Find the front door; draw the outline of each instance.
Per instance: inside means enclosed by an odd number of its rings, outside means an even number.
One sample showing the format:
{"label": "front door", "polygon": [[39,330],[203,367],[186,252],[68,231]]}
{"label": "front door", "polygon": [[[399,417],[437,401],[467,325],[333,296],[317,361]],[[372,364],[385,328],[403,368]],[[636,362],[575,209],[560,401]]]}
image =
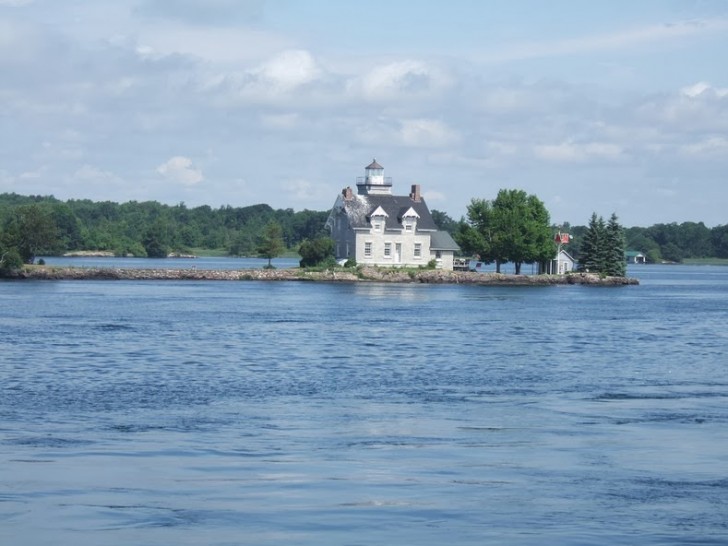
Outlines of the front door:
{"label": "front door", "polygon": [[395,263],[400,263],[401,261],[402,246],[401,243],[396,243],[395,248]]}

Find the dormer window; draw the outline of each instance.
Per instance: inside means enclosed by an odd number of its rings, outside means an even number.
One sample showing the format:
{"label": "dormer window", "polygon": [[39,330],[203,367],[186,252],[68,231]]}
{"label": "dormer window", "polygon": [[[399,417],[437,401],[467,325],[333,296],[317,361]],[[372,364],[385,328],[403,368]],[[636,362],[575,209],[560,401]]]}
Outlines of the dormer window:
{"label": "dormer window", "polygon": [[370,216],[370,223],[372,227],[372,232],[377,233],[382,233],[384,230],[387,216],[388,216],[384,209],[380,206],[373,211]]}
{"label": "dormer window", "polygon": [[416,229],[417,220],[419,219],[419,215],[411,206],[403,215],[402,213],[401,221],[403,228],[404,233],[415,233]]}

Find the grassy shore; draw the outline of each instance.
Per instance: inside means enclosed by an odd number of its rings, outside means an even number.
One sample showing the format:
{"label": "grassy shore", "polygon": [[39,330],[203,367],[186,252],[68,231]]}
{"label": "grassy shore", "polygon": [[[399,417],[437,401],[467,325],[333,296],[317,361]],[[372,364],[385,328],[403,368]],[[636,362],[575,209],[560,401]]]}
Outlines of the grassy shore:
{"label": "grassy shore", "polygon": [[724,266],[728,265],[728,259],[714,258],[693,258],[683,260],[683,265],[720,265]]}

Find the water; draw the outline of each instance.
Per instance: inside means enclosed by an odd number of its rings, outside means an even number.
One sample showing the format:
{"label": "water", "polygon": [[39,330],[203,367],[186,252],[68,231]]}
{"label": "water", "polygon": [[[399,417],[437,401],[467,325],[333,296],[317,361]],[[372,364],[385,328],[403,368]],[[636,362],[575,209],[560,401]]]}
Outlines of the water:
{"label": "water", "polygon": [[204,545],[559,544],[728,544],[728,331],[728,267],[644,266],[630,271],[643,282],[638,287],[496,287],[274,282],[165,282],[88,281],[0,282],[0,544],[97,546],[114,545]]}

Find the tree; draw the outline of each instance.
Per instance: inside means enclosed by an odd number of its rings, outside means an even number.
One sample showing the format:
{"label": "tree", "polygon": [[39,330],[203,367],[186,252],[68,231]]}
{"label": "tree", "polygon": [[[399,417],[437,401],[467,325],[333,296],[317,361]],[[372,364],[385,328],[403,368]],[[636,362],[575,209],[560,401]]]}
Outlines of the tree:
{"label": "tree", "polygon": [[613,212],[606,226],[605,235],[605,240],[606,248],[605,255],[606,259],[605,270],[606,274],[612,276],[625,276],[626,272],[625,248],[625,237],[623,228],[618,222],[617,216]]}
{"label": "tree", "polygon": [[593,212],[586,231],[581,242],[581,254],[580,261],[582,268],[587,271],[594,272],[603,271],[606,263],[606,257],[604,254],[604,243],[606,226],[602,217]]}
{"label": "tree", "polygon": [[492,211],[493,255],[496,261],[510,261],[514,263],[516,274],[520,274],[522,264],[552,259],[554,251],[554,244],[551,238],[551,231],[549,217],[544,205],[539,199],[521,190],[500,190],[492,205]]}
{"label": "tree", "polygon": [[[477,198],[473,198],[467,208],[467,222],[461,222],[455,235],[456,241],[465,253],[478,257],[479,261],[489,263],[494,262],[493,245],[492,207],[489,201]],[[501,265],[497,263],[497,269]]]}
{"label": "tree", "polygon": [[583,237],[581,248],[581,265],[583,269],[592,272],[596,272],[612,276],[624,276],[626,272],[625,251],[625,241],[624,230],[617,220],[616,214],[612,214],[608,223],[594,212],[591,216],[587,230]]}
{"label": "tree", "polygon": [[6,275],[14,271],[22,268],[23,261],[17,249],[13,248],[6,250],[0,249],[0,276]]}
{"label": "tree", "polygon": [[438,228],[443,231],[446,231],[451,234],[455,234],[458,228],[458,223],[451,217],[446,213],[432,208],[431,213],[433,220]]}
{"label": "tree", "polygon": [[268,259],[268,268],[272,268],[271,260],[276,257],[282,254],[285,249],[283,238],[283,231],[281,225],[272,219],[265,227],[259,241],[257,249],[258,255],[263,258]]}
{"label": "tree", "polygon": [[311,267],[334,261],[334,241],[329,237],[322,237],[311,240],[307,239],[302,242],[299,248],[299,253],[302,258],[300,261],[300,267]]}
{"label": "tree", "polygon": [[15,248],[24,263],[33,264],[39,251],[53,252],[57,251],[59,244],[58,231],[50,210],[46,207],[36,204],[21,205],[14,208],[6,225],[5,234],[5,246],[9,248]]}
{"label": "tree", "polygon": [[148,257],[153,258],[166,258],[169,253],[169,235],[166,223],[162,218],[157,218],[153,224],[148,228],[142,242]]}

